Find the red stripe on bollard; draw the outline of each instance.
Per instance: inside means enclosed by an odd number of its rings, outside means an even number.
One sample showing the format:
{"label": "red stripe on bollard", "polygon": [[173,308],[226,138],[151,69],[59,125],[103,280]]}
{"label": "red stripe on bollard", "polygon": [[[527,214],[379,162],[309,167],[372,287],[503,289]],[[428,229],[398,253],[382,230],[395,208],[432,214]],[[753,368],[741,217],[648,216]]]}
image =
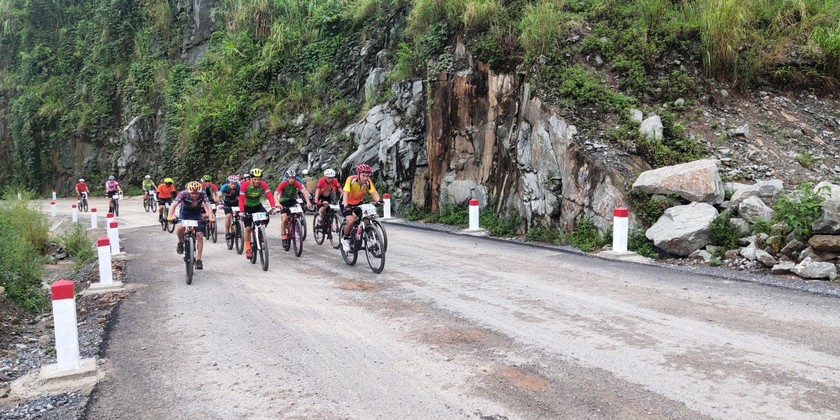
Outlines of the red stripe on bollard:
{"label": "red stripe on bollard", "polygon": [[474,198],[473,197],[470,201],[469,199],[469,205],[472,206],[478,206],[479,204],[479,203],[478,199]]}
{"label": "red stripe on bollard", "polygon": [[107,237],[103,237],[98,239],[97,244],[98,247],[110,246],[110,241]]}
{"label": "red stripe on bollard", "polygon": [[110,223],[109,227],[113,229],[114,228],[118,228],[118,222],[114,221]]}
{"label": "red stripe on bollard", "polygon": [[74,282],[67,280],[59,280],[52,284],[51,288],[52,300],[72,299],[74,296]]}
{"label": "red stripe on bollard", "polygon": [[627,208],[615,208],[614,213],[614,217],[629,217],[629,212]]}
{"label": "red stripe on bollard", "polygon": [[384,199],[389,199],[391,198],[390,194],[386,193],[383,196]]}
{"label": "red stripe on bollard", "polygon": [[72,204],[71,207],[73,208],[77,208],[77,205],[76,204]]}
{"label": "red stripe on bollard", "polygon": [[106,218],[113,218],[114,216],[114,214],[112,213],[107,213],[106,216]]}
{"label": "red stripe on bollard", "polygon": [[91,208],[91,212],[96,213],[97,211],[97,209],[95,208]]}

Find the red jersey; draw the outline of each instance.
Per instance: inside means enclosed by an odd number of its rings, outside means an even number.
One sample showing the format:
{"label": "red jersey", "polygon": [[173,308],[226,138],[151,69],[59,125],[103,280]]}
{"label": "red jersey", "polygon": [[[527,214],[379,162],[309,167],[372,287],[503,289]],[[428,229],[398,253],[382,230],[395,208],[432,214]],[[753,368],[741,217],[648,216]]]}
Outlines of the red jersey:
{"label": "red jersey", "polygon": [[88,188],[86,183],[84,183],[80,182],[76,184],[75,188],[79,193],[84,192],[88,192]]}
{"label": "red jersey", "polygon": [[317,187],[320,191],[320,195],[324,196],[331,195],[333,192],[337,193],[341,191],[341,185],[335,177],[328,184],[326,177],[323,177],[317,181]]}

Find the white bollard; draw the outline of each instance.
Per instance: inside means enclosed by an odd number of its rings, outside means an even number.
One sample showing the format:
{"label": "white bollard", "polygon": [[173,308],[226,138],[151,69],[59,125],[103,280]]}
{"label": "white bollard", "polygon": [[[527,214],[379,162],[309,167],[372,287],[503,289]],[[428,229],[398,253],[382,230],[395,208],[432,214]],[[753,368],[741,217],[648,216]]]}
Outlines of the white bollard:
{"label": "white bollard", "polygon": [[627,208],[614,208],[613,233],[613,238],[612,251],[617,252],[627,252],[629,221],[629,212]]}
{"label": "white bollard", "polygon": [[51,209],[50,210],[51,217],[56,217],[56,205],[55,201],[51,201],[50,204]]}
{"label": "white bollard", "polygon": [[22,200],[22,193],[20,192],[17,193],[17,198],[19,201]]}
{"label": "white bollard", "polygon": [[111,252],[112,256],[120,253],[120,248],[118,232],[118,222],[112,221],[109,225],[107,232],[108,238],[110,242]]}
{"label": "white bollard", "polygon": [[469,200],[469,230],[479,230],[479,202],[477,198],[473,198]]}
{"label": "white bollard", "polygon": [[96,208],[92,208],[90,209],[91,219],[91,229],[96,229],[97,227],[97,212]]}
{"label": "white bollard", "polygon": [[110,223],[114,221],[114,214],[112,213],[106,213],[106,227],[107,229],[110,225]]}
{"label": "white bollard", "polygon": [[391,201],[390,194],[385,193],[383,196],[384,207],[383,208],[383,219],[386,219],[391,218]]}
{"label": "white bollard", "polygon": [[56,200],[56,191],[54,190],[52,190],[52,199],[53,201]]}
{"label": "white bollard", "polygon": [[110,240],[106,237],[102,237],[97,240],[99,264],[100,284],[105,286],[113,284],[111,253],[111,249]]}
{"label": "white bollard", "polygon": [[73,223],[77,223],[78,221],[78,209],[76,204],[72,204],[71,206],[72,208],[72,221]]}
{"label": "white bollard", "polygon": [[57,358],[57,371],[75,370],[80,368],[80,360],[76,305],[74,294],[74,282],[67,280],[59,280],[52,284],[51,289],[54,327],[55,333],[55,347]]}

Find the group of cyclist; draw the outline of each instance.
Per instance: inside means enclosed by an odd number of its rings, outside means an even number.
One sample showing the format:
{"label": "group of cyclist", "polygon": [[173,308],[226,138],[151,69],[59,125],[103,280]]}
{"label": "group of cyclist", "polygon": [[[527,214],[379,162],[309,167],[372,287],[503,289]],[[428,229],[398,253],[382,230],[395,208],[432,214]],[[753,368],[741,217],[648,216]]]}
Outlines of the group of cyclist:
{"label": "group of cyclist", "polygon": [[[106,195],[108,198],[109,209],[113,209],[113,199],[115,195],[124,193],[113,175],[110,175],[104,184]],[[80,178],[75,186],[75,191],[77,195],[77,199],[80,200],[87,197],[90,191],[84,178]],[[151,178],[147,174],[146,179]]]}
{"label": "group of cyclist", "polygon": [[[297,204],[297,198],[301,196],[308,209],[317,206],[322,216],[330,203],[339,203],[346,221],[341,242],[346,252],[349,248],[350,228],[362,212],[358,207],[367,195],[371,195],[375,203],[379,203],[381,199],[370,177],[373,168],[363,162],[355,167],[355,174],[348,177],[343,186],[336,178],[336,170],[326,169],[320,179],[307,178],[308,170],[301,171],[307,179],[301,179],[294,170],[287,170],[278,186],[273,191],[263,177],[263,171],[256,167],[243,175],[235,174],[229,176],[226,183],[220,188],[212,182],[209,175],[203,176],[200,181],[188,182],[184,190],[177,192],[173,178],[166,178],[157,186],[148,174],[142,182],[144,199],[152,195],[157,201],[159,222],[165,217],[170,221],[179,220],[176,226],[178,241],[176,250],[179,255],[184,253],[184,227],[180,220],[195,220],[199,222],[196,228],[196,253],[195,270],[203,269],[202,255],[206,221],[215,222],[215,203],[221,204],[225,215],[225,235],[228,240],[232,234],[232,214],[235,206],[243,216],[244,237],[248,238],[253,224],[252,213],[281,213],[280,229],[282,242],[287,243],[285,224],[291,208]],[[123,191],[111,175],[105,187],[109,198]],[[84,179],[80,179],[76,187],[77,196],[88,191]],[[253,255],[250,242],[245,240],[245,256],[250,259]],[[271,209],[267,210],[261,202],[264,195]],[[168,214],[162,214],[167,207]]]}

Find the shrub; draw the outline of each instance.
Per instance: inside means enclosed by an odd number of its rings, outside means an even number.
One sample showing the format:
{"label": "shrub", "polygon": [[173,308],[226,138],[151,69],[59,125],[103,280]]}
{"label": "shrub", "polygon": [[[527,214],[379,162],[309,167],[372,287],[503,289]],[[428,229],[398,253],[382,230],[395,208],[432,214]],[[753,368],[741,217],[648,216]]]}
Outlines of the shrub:
{"label": "shrub", "polygon": [[653,241],[649,240],[645,235],[645,230],[641,229],[632,229],[628,235],[628,250],[635,252],[640,255],[650,258],[655,258],[658,253]]}
{"label": "shrub", "polygon": [[817,190],[813,189],[812,184],[806,182],[801,184],[798,191],[792,194],[786,194],[779,198],[774,207],[774,220],[784,222],[798,239],[804,241],[810,237],[812,227],[815,220],[821,215],[822,209],[822,204],[825,200],[824,194],[829,190],[829,186],[824,186]]}
{"label": "shrub", "polygon": [[535,3],[529,4],[525,7],[518,25],[520,32],[520,42],[526,54],[526,60],[532,60],[556,48],[566,29],[575,20],[568,14],[563,12],[564,1],[541,0]]}
{"label": "shrub", "polygon": [[469,223],[469,209],[465,206],[460,206],[453,204],[446,204],[440,208],[439,214],[428,217],[426,221],[434,223],[440,223],[458,226],[467,226]]}
{"label": "shrub", "polygon": [[594,223],[591,218],[578,218],[575,222],[573,231],[568,235],[569,244],[585,252],[590,252],[606,244],[607,242],[604,237]]}
{"label": "shrub", "polygon": [[727,209],[719,214],[711,223],[711,227],[710,238],[713,244],[719,246],[725,250],[736,249],[739,245],[738,240],[746,234],[736,225],[731,220],[731,211]]}
{"label": "shrub", "polygon": [[530,228],[527,232],[524,238],[527,241],[533,242],[556,243],[561,243],[564,239],[561,231],[546,228],[540,225],[537,225]]}
{"label": "shrub", "polygon": [[428,217],[428,213],[422,209],[419,208],[412,203],[405,208],[401,212],[400,217],[404,219],[409,221],[413,221],[422,220]]}
{"label": "shrub", "polygon": [[660,195],[650,195],[639,190],[631,190],[628,194],[628,199],[631,210],[640,220],[645,228],[652,226],[673,203],[675,200],[669,197],[664,197]]}
{"label": "shrub", "polygon": [[509,237],[517,235],[520,226],[522,222],[521,216],[517,214],[498,215],[493,212],[493,201],[480,211],[479,216],[479,222],[480,226],[488,231],[492,236]]}
{"label": "shrub", "polygon": [[74,258],[76,267],[79,267],[94,259],[95,255],[94,249],[91,241],[88,237],[85,229],[78,224],[74,224],[72,229],[66,232],[58,238],[58,242],[64,247],[70,257]]}

